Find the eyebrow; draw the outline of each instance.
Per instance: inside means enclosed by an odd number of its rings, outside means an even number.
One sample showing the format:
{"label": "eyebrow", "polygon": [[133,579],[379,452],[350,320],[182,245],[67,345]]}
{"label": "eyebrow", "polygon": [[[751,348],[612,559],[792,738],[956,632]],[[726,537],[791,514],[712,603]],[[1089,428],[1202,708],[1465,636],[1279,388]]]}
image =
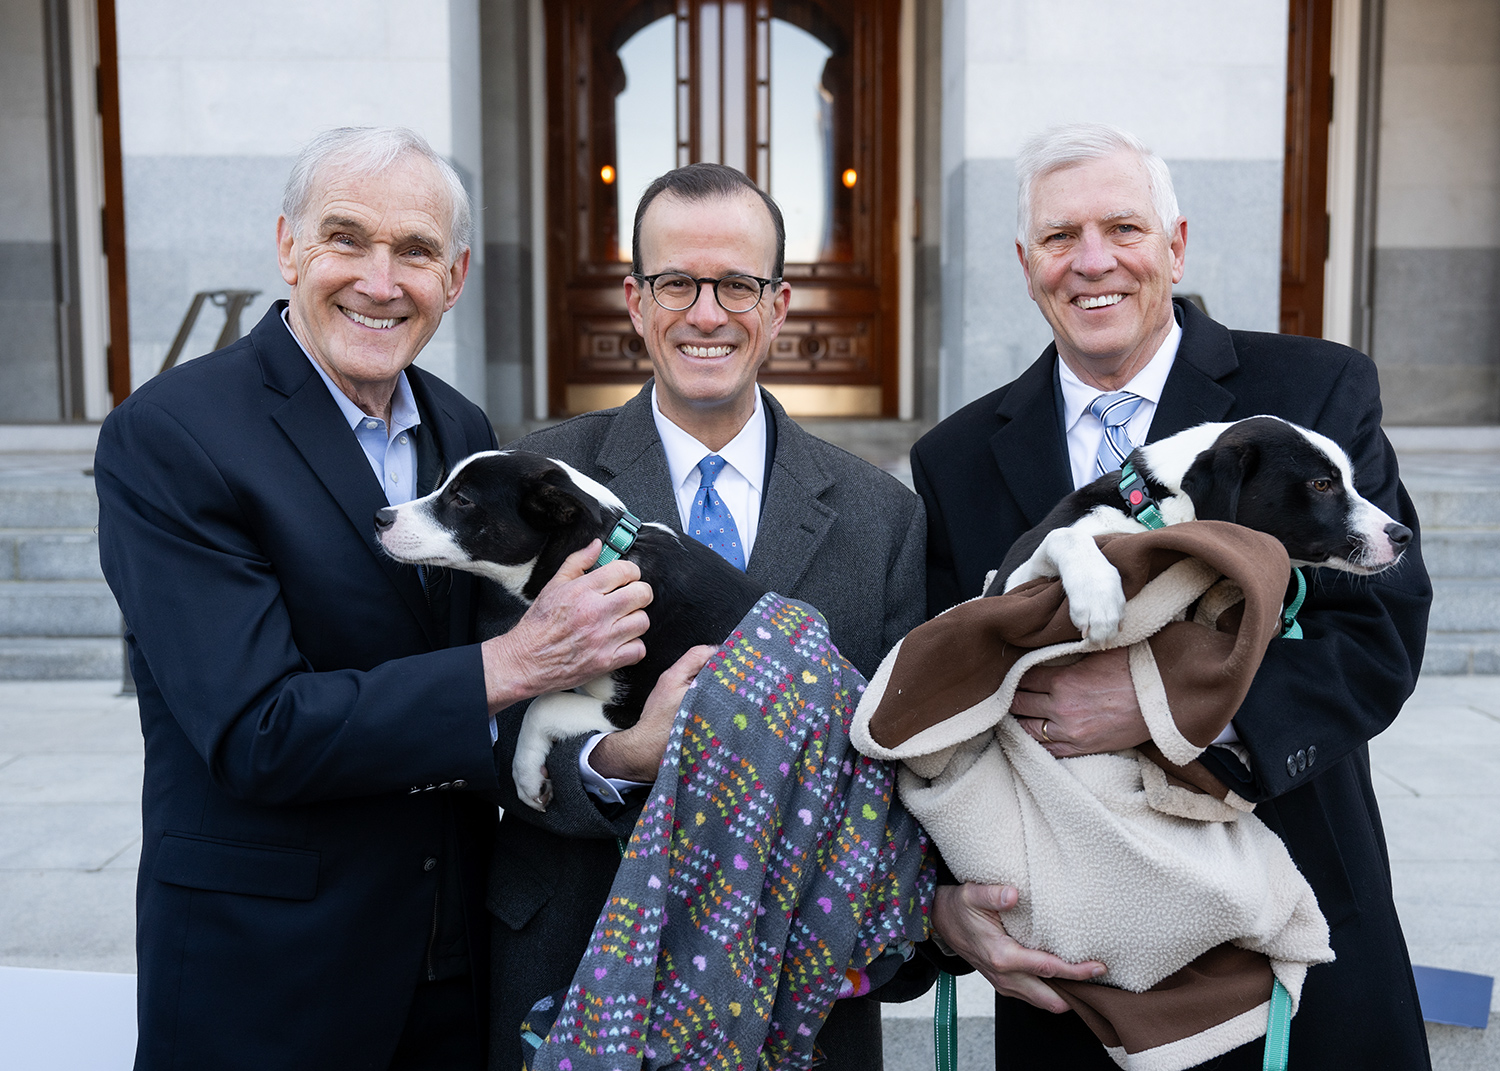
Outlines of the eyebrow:
{"label": "eyebrow", "polygon": [[[367,237],[368,233],[363,223],[351,217],[336,215],[324,216],[320,223],[320,232],[326,234],[336,231],[349,231],[360,237]],[[394,244],[399,247],[417,245],[432,252],[440,251],[444,246],[432,236],[423,232],[410,232],[404,235],[398,236]]]}
{"label": "eyebrow", "polygon": [[[1149,217],[1134,209],[1119,209],[1104,215],[1100,218],[1102,222],[1111,222],[1126,219],[1145,219]],[[1054,230],[1065,230],[1079,226],[1077,221],[1065,219],[1042,220],[1040,229],[1049,231]]]}

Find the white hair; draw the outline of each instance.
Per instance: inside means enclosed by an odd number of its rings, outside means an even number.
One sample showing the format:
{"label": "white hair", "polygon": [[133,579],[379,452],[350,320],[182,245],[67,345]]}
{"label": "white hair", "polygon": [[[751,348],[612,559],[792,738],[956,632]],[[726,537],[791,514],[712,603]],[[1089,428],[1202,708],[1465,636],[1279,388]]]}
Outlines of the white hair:
{"label": "white hair", "polygon": [[1064,168],[1126,152],[1135,154],[1147,171],[1151,201],[1168,238],[1181,215],[1168,167],[1162,159],[1132,134],[1107,125],[1094,123],[1075,123],[1052,128],[1027,140],[1016,159],[1018,190],[1017,213],[1017,240],[1024,248],[1027,244],[1031,220],[1031,203],[1034,186],[1040,178]]}
{"label": "white hair", "polygon": [[470,198],[455,168],[432,148],[422,136],[409,129],[400,127],[342,127],[326,131],[314,137],[297,157],[284,189],[282,211],[295,234],[301,235],[307,211],[317,183],[327,168],[337,165],[342,173],[357,176],[371,176],[383,172],[404,157],[414,156],[429,162],[441,175],[450,206],[447,256],[454,261],[470,246],[473,216]]}

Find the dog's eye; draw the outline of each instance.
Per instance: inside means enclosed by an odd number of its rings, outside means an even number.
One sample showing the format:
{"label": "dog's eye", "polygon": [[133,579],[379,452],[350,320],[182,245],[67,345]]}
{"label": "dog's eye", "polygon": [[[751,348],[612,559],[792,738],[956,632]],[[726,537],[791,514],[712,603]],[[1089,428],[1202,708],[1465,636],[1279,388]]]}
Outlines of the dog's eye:
{"label": "dog's eye", "polygon": [[455,491],[452,496],[452,500],[455,505],[461,508],[467,508],[472,506],[472,502],[461,493]]}
{"label": "dog's eye", "polygon": [[1327,479],[1318,479],[1309,482],[1315,491],[1319,493],[1328,493],[1332,488],[1332,482]]}

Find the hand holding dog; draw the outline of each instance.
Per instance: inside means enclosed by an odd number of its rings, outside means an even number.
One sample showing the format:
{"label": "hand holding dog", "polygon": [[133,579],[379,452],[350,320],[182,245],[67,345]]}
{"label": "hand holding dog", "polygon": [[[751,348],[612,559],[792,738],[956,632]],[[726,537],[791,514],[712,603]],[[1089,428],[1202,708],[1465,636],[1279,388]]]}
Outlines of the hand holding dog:
{"label": "hand holding dog", "polygon": [[973,965],[1000,994],[1020,999],[1049,1012],[1062,1013],[1070,1008],[1043,979],[1058,978],[1085,981],[1100,977],[1107,968],[1096,960],[1072,964],[1053,955],[1024,947],[1004,932],[1000,914],[1017,906],[1020,893],[1012,886],[966,883],[958,886],[940,885],[935,900],[933,922],[938,933],[954,952]]}
{"label": "hand holding dog", "polygon": [[700,645],[691,648],[661,675],[647,699],[640,720],[630,728],[606,735],[589,755],[589,763],[595,771],[606,777],[635,781],[645,784],[654,782],[661,765],[671,730],[687,689],[717,648],[712,645]]}
{"label": "hand holding dog", "polygon": [[1057,758],[1122,750],[1148,741],[1151,736],[1139,707],[1128,664],[1128,652],[1123,648],[1096,652],[1071,665],[1054,667],[1036,666],[1022,677],[1011,708],[1027,732]]}
{"label": "hand holding dog", "polygon": [[598,539],[568,557],[513,629],[482,644],[489,711],[493,714],[520,700],[552,692],[563,691],[640,660],[646,652],[641,636],[650,625],[644,609],[652,600],[652,587],[641,580],[637,564],[622,559],[588,572],[597,559],[601,545]]}

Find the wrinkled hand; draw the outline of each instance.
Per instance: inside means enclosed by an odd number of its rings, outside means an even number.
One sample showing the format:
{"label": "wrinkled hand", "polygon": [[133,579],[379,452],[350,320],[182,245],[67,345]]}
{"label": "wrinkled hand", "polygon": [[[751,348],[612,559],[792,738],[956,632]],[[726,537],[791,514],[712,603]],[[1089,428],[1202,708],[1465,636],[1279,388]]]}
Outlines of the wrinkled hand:
{"label": "wrinkled hand", "polygon": [[586,571],[597,561],[601,543],[597,540],[568,557],[513,629],[482,644],[489,711],[494,713],[522,699],[571,688],[644,658],[645,647],[640,638],[650,624],[644,609],[652,600],[652,591],[633,562],[619,560],[590,572]]}
{"label": "wrinkled hand", "polygon": [[687,689],[717,648],[711,644],[692,647],[661,675],[647,699],[640,719],[633,727],[604,736],[589,755],[589,765],[602,776],[645,783],[654,782],[661,765],[670,734]]}
{"label": "wrinkled hand", "polygon": [[1125,647],[1092,653],[1072,665],[1054,667],[1036,666],[1023,675],[1010,709],[1025,730],[1056,758],[1123,750],[1150,740],[1150,733],[1140,710],[1130,674]]}
{"label": "wrinkled hand", "polygon": [[1051,954],[1026,948],[1006,934],[999,916],[1019,903],[1019,893],[1014,887],[968,883],[958,886],[938,886],[934,909],[934,926],[952,950],[974,966],[1000,994],[1023,1000],[1048,1012],[1059,1013],[1069,1010],[1069,1005],[1042,979],[1049,978],[1089,981],[1105,973],[1105,965],[1093,960],[1073,965]]}

